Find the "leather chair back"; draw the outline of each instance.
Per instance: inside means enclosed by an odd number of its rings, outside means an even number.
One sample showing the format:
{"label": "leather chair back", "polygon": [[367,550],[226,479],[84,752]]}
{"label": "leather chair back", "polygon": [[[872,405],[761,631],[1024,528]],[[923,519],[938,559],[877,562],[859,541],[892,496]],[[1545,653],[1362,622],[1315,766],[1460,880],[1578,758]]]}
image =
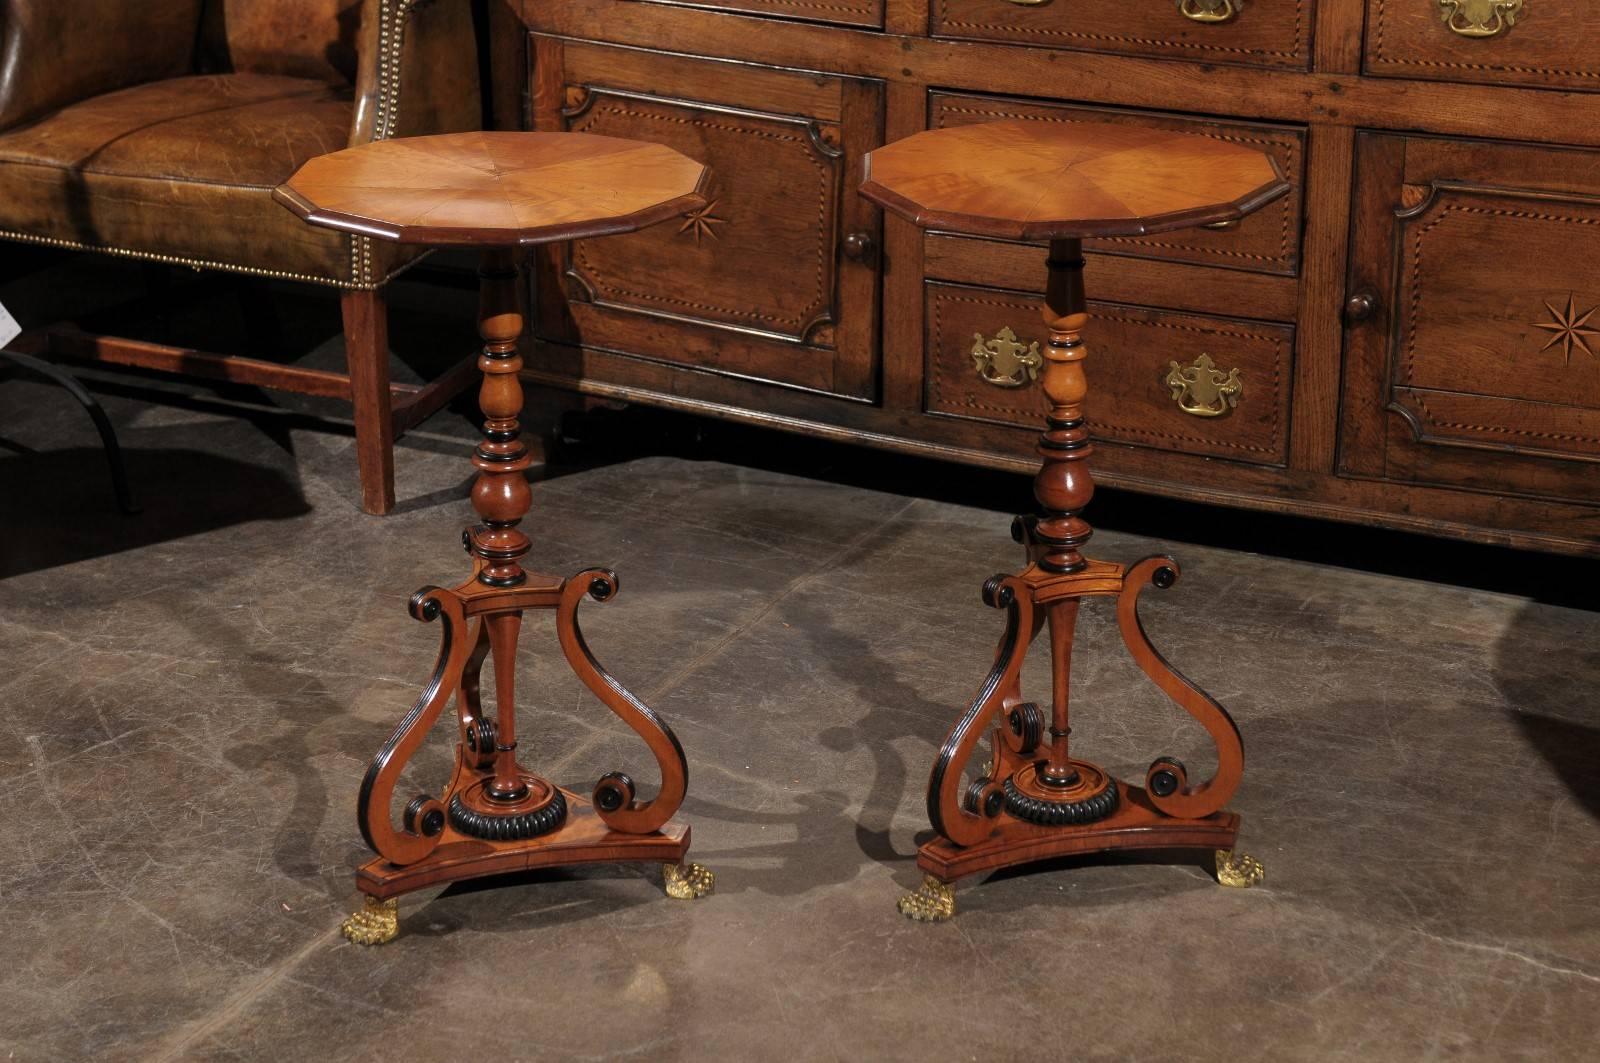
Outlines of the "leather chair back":
{"label": "leather chair back", "polygon": [[334,83],[353,84],[356,78],[363,0],[203,0],[204,8],[199,67],[206,72],[260,73],[309,78]]}
{"label": "leather chair back", "polygon": [[140,83],[187,74],[193,71],[196,37],[203,0],[0,0],[0,131],[85,98]]}

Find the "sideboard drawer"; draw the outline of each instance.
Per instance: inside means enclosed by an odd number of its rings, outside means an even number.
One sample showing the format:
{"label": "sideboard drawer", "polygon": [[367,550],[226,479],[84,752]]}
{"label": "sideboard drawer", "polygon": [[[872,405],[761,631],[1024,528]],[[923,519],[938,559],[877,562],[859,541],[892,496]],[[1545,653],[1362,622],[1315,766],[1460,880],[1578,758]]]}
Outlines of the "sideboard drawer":
{"label": "sideboard drawer", "polygon": [[1350,293],[1371,298],[1372,315],[1348,326],[1342,468],[1348,473],[1587,501],[1600,501],[1600,272],[1600,153],[1582,150],[1364,133],[1358,144],[1358,180]]}
{"label": "sideboard drawer", "polygon": [[[1369,17],[1365,47],[1366,73],[1374,75],[1466,82],[1512,84],[1593,91],[1600,90],[1600,50],[1596,44],[1596,12],[1593,0],[1367,0]],[[1517,135],[1518,129],[1507,128],[1506,135]]]}
{"label": "sideboard drawer", "polygon": [[1292,185],[1291,191],[1240,223],[1236,228],[1220,231],[1191,229],[1142,237],[1108,238],[1085,241],[1088,249],[1104,253],[1135,255],[1285,275],[1299,272],[1305,131],[1291,127],[1218,121],[1120,109],[1058,103],[1042,103],[999,97],[934,91],[929,94],[929,129],[1015,119],[1055,123],[1106,122],[1178,131],[1251,145],[1272,155]]}
{"label": "sideboard drawer", "polygon": [[1309,68],[1314,0],[1041,0],[932,0],[931,23],[934,36],[993,40],[1117,54],[1301,70]]}
{"label": "sideboard drawer", "polygon": [[[1094,439],[1267,465],[1282,465],[1286,459],[1294,330],[1291,326],[1090,301],[1091,319],[1085,333],[1090,353],[1086,368],[1092,385],[1086,413]],[[1040,430],[1047,407],[1040,387],[1011,356],[1043,350],[1048,334],[1041,321],[1041,296],[930,280],[925,286],[927,351],[925,408],[927,412]],[[987,375],[1023,381],[1019,386],[1000,386],[980,375],[980,355],[988,362]],[[1179,384],[1180,374],[1189,374],[1196,383]]]}
{"label": "sideboard drawer", "polygon": [[695,7],[816,22],[873,28],[883,28],[884,0],[669,0],[676,6]]}
{"label": "sideboard drawer", "polygon": [[877,378],[880,214],[855,192],[863,155],[882,140],[883,94],[881,82],[751,66],[536,35],[533,78],[535,127],[662,142],[708,165],[707,206],[684,219],[639,232],[542,248],[535,334],[540,338],[859,399],[874,398]]}

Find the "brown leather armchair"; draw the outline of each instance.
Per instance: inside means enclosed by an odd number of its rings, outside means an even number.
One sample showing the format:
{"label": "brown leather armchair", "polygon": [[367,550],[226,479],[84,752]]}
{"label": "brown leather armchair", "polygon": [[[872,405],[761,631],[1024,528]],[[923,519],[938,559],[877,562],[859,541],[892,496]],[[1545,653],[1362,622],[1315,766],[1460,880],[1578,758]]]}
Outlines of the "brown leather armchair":
{"label": "brown leather armchair", "polygon": [[272,200],[272,190],[312,156],[376,139],[479,128],[481,120],[477,50],[469,0],[0,0],[0,238],[326,285],[340,289],[349,374],[340,374],[59,329],[46,332],[45,346],[61,355],[178,371],[297,392],[347,398],[353,405],[364,509],[381,514],[393,507],[393,438],[443,404],[470,379],[470,361],[424,388],[390,384],[383,285],[417,257],[408,249],[306,225]]}

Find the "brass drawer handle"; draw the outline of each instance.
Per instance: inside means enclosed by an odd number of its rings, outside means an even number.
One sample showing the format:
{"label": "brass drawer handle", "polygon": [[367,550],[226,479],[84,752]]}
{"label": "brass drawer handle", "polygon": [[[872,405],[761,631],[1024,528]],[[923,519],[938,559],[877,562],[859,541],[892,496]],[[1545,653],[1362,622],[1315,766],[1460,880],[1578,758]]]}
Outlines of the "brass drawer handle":
{"label": "brass drawer handle", "polygon": [[1202,353],[1189,366],[1181,366],[1175,360],[1169,363],[1171,368],[1164,380],[1181,412],[1199,417],[1216,417],[1224,414],[1237,405],[1242,392],[1241,370],[1234,368],[1225,373],[1217,368],[1208,353]]}
{"label": "brass drawer handle", "polygon": [[1192,21],[1209,24],[1223,23],[1231,20],[1236,16],[1238,8],[1234,0],[1176,0],[1177,8],[1184,16]]}
{"label": "brass drawer handle", "polygon": [[1044,361],[1036,341],[1025,347],[1009,327],[1002,327],[993,339],[986,341],[981,333],[974,333],[975,341],[971,351],[979,377],[986,382],[999,387],[1012,388],[1020,387],[1037,378],[1038,372]]}
{"label": "brass drawer handle", "polygon": [[1051,0],[1010,0],[1008,1],[1018,6],[1032,7],[1033,6],[1042,6]]}
{"label": "brass drawer handle", "polygon": [[1517,17],[1523,13],[1524,0],[1439,0],[1443,20],[1452,31],[1462,36],[1472,38],[1486,38],[1496,36],[1515,25]]}

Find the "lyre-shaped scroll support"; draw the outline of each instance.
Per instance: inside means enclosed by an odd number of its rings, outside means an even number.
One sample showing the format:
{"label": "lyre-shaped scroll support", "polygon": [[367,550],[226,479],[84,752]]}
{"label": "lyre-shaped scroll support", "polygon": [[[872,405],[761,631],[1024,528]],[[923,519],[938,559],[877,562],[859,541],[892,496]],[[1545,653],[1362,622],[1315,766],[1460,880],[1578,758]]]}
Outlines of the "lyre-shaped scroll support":
{"label": "lyre-shaped scroll support", "polygon": [[[899,911],[912,919],[938,921],[954,915],[952,883],[968,875],[1062,856],[1119,850],[1212,850],[1216,855],[1219,883],[1251,886],[1262,880],[1260,864],[1235,852],[1240,817],[1223,809],[1238,787],[1243,767],[1242,741],[1228,712],[1175,669],[1156,651],[1141,625],[1136,604],[1144,586],[1171,587],[1179,577],[1177,562],[1166,556],[1148,557],[1130,566],[1088,559],[1072,572],[1054,572],[1040,563],[1049,544],[1037,542],[1027,519],[1017,525],[1018,538],[1028,549],[1028,565],[1016,575],[997,575],[984,584],[984,602],[1006,611],[1006,624],[991,668],[977,695],[946,736],[930,775],[926,809],[937,836],[919,847],[917,866],[928,876],[920,888],[900,898]],[[1122,780],[1070,751],[1071,658],[1080,603],[1087,598],[1114,598],[1120,634],[1138,666],[1169,698],[1203,725],[1217,748],[1216,775],[1191,786],[1184,766],[1173,757],[1160,757],[1149,767],[1143,786]],[[1025,658],[1048,625],[1052,699],[1047,704],[1026,699],[1020,680]],[[990,758],[980,769],[971,762],[984,734],[991,738]]]}
{"label": "lyre-shaped scroll support", "polygon": [[463,603],[455,592],[427,585],[412,595],[408,609],[416,620],[441,622],[440,647],[434,671],[426,687],[371,763],[361,785],[357,805],[359,830],[370,848],[392,864],[405,865],[424,859],[438,846],[446,821],[445,805],[433,797],[421,793],[404,809],[404,828],[397,830],[393,824],[391,802],[399,777],[460,684],[460,680],[472,654],[473,641],[468,639]]}
{"label": "lyre-shaped scroll support", "polygon": [[[1053,576],[1032,563],[1021,575],[997,575],[985,583],[983,597],[990,606],[1007,610],[1006,626],[989,673],[973,702],[948,733],[934,764],[927,795],[927,812],[936,831],[955,846],[972,847],[989,841],[1008,829],[1000,812],[1009,811],[1035,823],[1088,826],[1115,810],[1119,791],[1109,793],[1091,808],[1071,800],[1072,782],[1064,785],[1059,799],[1045,792],[1042,801],[1067,810],[1054,820],[1026,816],[1027,805],[1006,790],[1040,778],[1040,767],[1053,758],[1068,769],[1060,774],[1105,774],[1101,768],[1065,756],[1068,676],[1077,600],[1093,597],[1115,597],[1119,631],[1137,666],[1175,703],[1204,726],[1216,748],[1218,767],[1213,777],[1191,785],[1183,763],[1170,755],[1156,758],[1143,780],[1152,810],[1171,819],[1202,820],[1222,810],[1237,789],[1243,770],[1242,740],[1232,719],[1220,704],[1171,666],[1152,644],[1138,616],[1138,597],[1147,584],[1162,589],[1175,585],[1181,571],[1173,558],[1157,555],[1127,567],[1092,561],[1080,572]],[[1056,705],[1053,715],[1023,698],[1020,673],[1032,642],[1039,637],[1048,618],[1051,625],[1051,649]],[[993,735],[994,753],[986,774],[963,786],[964,775],[985,732]],[[1034,563],[1038,555],[1025,522],[1017,529]],[[1003,712],[1007,726],[992,726]]]}
{"label": "lyre-shaped scroll support", "polygon": [[687,786],[687,760],[680,743],[666,722],[628,690],[598,662],[585,641],[577,617],[578,606],[586,595],[597,602],[609,601],[620,589],[620,580],[611,570],[595,568],[582,571],[564,583],[557,611],[557,634],[565,658],[586,687],[644,740],[657,761],[661,779],[660,790],[652,800],[638,801],[632,779],[621,771],[602,775],[593,792],[595,811],[610,828],[630,834],[649,834],[664,825],[681,805]]}
{"label": "lyre-shaped scroll support", "polygon": [[1212,778],[1191,786],[1184,765],[1173,757],[1159,757],[1149,766],[1145,785],[1152,805],[1167,816],[1194,819],[1220,811],[1234,795],[1243,773],[1243,751],[1241,734],[1228,712],[1215,700],[1171,666],[1150,641],[1138,616],[1137,601],[1146,584],[1165,590],[1175,584],[1182,573],[1172,557],[1158,555],[1139,560],[1127,570],[1117,601],[1117,618],[1121,636],[1138,666],[1171,700],[1187,712],[1206,729],[1217,751],[1217,771]]}
{"label": "lyre-shaped scroll support", "polygon": [[975,748],[996,713],[1005,706],[1008,696],[1018,689],[1027,645],[1021,633],[1037,634],[1039,627],[1029,589],[1019,577],[998,575],[985,582],[982,598],[987,605],[1007,610],[1006,627],[992,668],[971,705],[950,731],[937,756],[930,779],[926,807],[934,829],[958,845],[971,846],[991,836],[1000,805],[990,795],[999,789],[994,779],[980,780],[970,802],[959,793],[963,774]]}

